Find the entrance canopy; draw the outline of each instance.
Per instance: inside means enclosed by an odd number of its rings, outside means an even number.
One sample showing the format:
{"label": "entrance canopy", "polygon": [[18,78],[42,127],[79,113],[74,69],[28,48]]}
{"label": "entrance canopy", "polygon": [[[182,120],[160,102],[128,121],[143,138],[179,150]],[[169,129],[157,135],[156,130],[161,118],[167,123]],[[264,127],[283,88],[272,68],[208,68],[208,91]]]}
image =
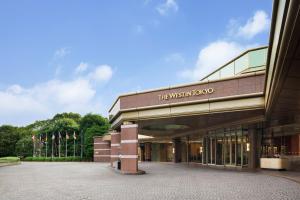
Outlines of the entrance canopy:
{"label": "entrance canopy", "polygon": [[264,83],[264,72],[253,72],[248,74],[211,81],[203,81],[191,84],[131,94],[123,95],[119,97],[113,106],[110,111],[110,120],[113,129],[118,130],[124,121],[139,122],[140,134],[149,135],[160,135],[156,132],[162,132],[161,136],[165,135],[178,134],[183,132],[202,129],[236,120],[240,121],[244,119],[254,119],[261,118],[263,114],[264,104],[264,97],[263,93]]}
{"label": "entrance canopy", "polygon": [[279,125],[295,123],[299,124],[300,102],[300,22],[300,15],[299,11],[300,5],[300,1],[280,1],[276,0],[274,3],[270,41],[270,50],[268,54],[268,64],[266,76],[266,111],[267,119],[271,125]]}

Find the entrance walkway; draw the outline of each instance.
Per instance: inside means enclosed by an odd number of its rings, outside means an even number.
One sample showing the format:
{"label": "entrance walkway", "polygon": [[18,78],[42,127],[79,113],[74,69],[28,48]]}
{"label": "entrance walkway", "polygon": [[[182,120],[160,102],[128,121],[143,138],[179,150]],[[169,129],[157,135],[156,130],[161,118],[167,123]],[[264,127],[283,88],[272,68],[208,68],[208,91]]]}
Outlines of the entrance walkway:
{"label": "entrance walkway", "polygon": [[111,199],[220,199],[300,199],[300,184],[283,178],[271,176],[260,173],[241,172],[210,169],[194,167],[187,167],[186,165],[166,163],[150,163],[145,162],[138,165],[148,173],[144,175],[122,175],[114,172],[107,164],[95,163],[33,163],[28,162],[16,166],[0,167],[0,200],[37,200],[41,199],[46,200],[88,200]]}
{"label": "entrance walkway", "polygon": [[268,175],[269,175],[285,178],[296,182],[300,184],[300,171],[284,171],[268,170],[261,170],[261,173]]}

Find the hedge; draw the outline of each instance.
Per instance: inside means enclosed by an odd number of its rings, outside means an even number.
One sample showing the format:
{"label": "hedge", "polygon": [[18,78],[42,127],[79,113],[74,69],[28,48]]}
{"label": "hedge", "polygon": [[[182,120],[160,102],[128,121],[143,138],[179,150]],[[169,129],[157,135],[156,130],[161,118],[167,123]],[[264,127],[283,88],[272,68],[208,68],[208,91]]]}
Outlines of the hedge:
{"label": "hedge", "polygon": [[1,157],[0,159],[0,163],[16,163],[20,161],[20,158],[16,157]]}
{"label": "hedge", "polygon": [[57,162],[55,161],[61,162],[65,162],[80,161],[84,161],[84,159],[82,159],[79,157],[75,157],[69,156],[71,157],[46,157],[48,158],[44,157],[27,157],[22,160],[25,161],[32,161],[49,162]]}

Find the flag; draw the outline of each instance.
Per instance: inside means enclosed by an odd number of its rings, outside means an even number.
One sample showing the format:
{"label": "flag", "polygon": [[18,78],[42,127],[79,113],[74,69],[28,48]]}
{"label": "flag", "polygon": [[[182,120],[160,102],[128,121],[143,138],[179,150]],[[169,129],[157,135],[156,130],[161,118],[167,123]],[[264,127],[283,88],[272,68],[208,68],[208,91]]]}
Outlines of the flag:
{"label": "flag", "polygon": [[52,140],[56,139],[55,138],[55,135],[53,133],[52,135]]}
{"label": "flag", "polygon": [[76,137],[75,130],[73,136],[74,140],[78,139]]}
{"label": "flag", "polygon": [[35,140],[35,135],[33,135],[32,138],[32,140]]}
{"label": "flag", "polygon": [[66,140],[70,139],[69,138],[69,136],[67,132],[66,133]]}

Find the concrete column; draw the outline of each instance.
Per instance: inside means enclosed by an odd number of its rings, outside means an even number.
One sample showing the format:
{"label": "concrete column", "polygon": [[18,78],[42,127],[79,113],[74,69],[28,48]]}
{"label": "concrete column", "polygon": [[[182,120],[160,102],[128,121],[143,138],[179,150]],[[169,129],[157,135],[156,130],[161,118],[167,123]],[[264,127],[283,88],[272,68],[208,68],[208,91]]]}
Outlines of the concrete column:
{"label": "concrete column", "polygon": [[121,172],[124,173],[130,173],[134,174],[138,172],[138,125],[136,124],[123,124],[125,125],[121,125]]}
{"label": "concrete column", "polygon": [[112,133],[111,131],[111,160],[110,158],[111,162],[111,166],[113,167],[117,167],[116,161],[120,160],[119,159],[120,151],[120,132],[113,131]]}
{"label": "concrete column", "polygon": [[94,162],[110,162],[111,153],[110,152],[110,142],[108,141],[103,141],[103,138],[101,137],[94,137]]}
{"label": "concrete column", "polygon": [[249,155],[248,166],[249,169],[253,169],[253,170],[257,168],[258,166],[258,155],[257,146],[258,142],[257,141],[259,137],[257,135],[256,127],[254,126],[249,126],[248,133],[249,140],[250,146],[250,148],[248,154]]}
{"label": "concrete column", "polygon": [[173,138],[173,162],[176,163],[181,162],[181,142],[179,138],[175,138],[174,140]]}

